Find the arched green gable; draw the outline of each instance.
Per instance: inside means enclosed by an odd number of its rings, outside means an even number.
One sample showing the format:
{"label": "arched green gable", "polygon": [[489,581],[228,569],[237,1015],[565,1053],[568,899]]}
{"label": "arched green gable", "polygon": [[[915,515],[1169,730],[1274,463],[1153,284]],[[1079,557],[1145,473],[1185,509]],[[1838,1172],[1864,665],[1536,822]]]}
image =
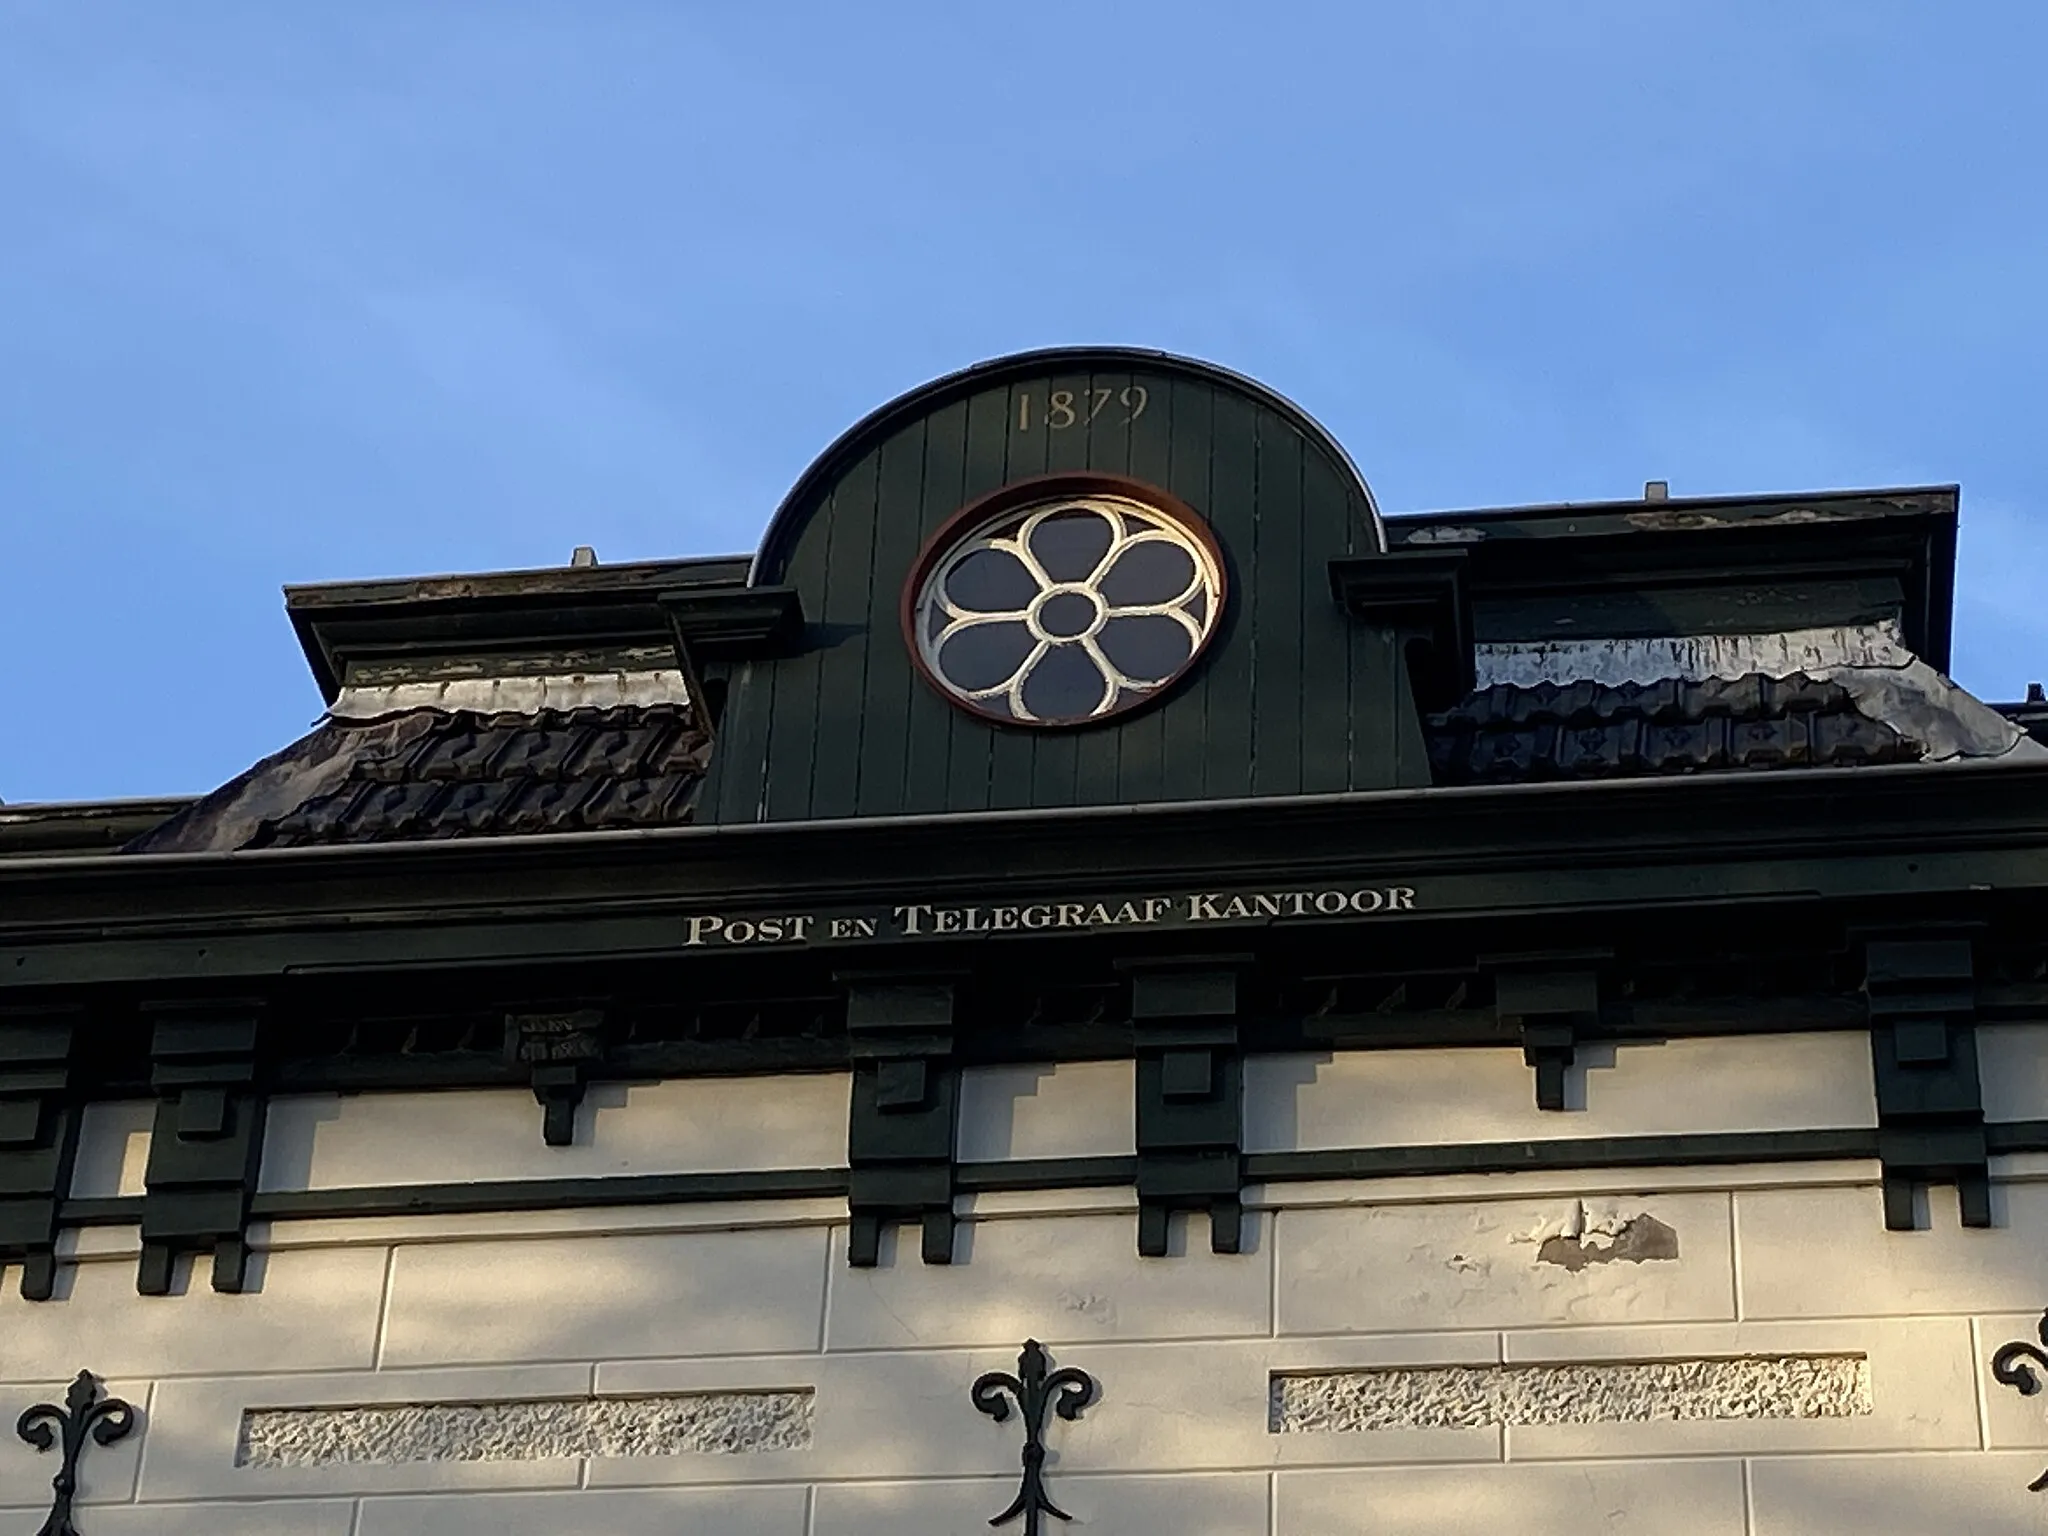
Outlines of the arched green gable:
{"label": "arched green gable", "polygon": [[[1428,782],[1419,731],[1388,634],[1347,620],[1329,592],[1329,559],[1383,551],[1384,538],[1369,490],[1339,445],[1307,414],[1257,383],[1204,363],[1127,348],[1037,351],[985,363],[900,397],[851,429],[805,473],[771,521],[753,565],[751,584],[795,588],[807,626],[797,654],[733,665],[700,819],[726,822],[910,814],[1312,793]],[[1101,724],[1046,731],[994,725],[956,710],[918,675],[900,629],[903,586],[928,538],[965,505],[1007,484],[1065,470],[1123,475],[1168,492],[1206,519],[1222,548],[1231,591],[1218,635],[1195,669],[1153,707]]]}

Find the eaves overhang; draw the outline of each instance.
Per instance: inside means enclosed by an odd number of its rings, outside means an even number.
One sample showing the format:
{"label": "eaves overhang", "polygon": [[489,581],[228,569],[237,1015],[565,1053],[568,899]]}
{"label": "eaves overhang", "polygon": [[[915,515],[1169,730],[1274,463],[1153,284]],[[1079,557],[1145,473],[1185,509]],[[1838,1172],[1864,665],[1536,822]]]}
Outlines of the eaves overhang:
{"label": "eaves overhang", "polygon": [[684,913],[866,902],[1036,898],[1036,894],[1324,881],[1397,883],[1420,893],[1398,922],[1507,917],[1511,915],[1833,901],[1856,905],[1904,897],[1974,900],[1995,892],[2048,891],[2048,765],[1957,763],[1787,774],[1389,791],[1280,799],[685,828],[441,842],[95,858],[18,859],[0,865],[0,991],[122,979],[209,979],[305,970],[678,955]]}
{"label": "eaves overhang", "polygon": [[[1573,631],[1589,635],[1673,632],[1661,618],[1712,611],[1711,593],[1727,593],[1730,621],[1749,622],[1766,607],[1756,594],[1774,588],[1800,599],[1826,589],[1833,604],[1867,601],[1874,590],[1893,593],[1903,644],[1944,674],[1950,663],[1959,487],[1940,485],[1867,490],[1632,500],[1398,514],[1386,518],[1390,550],[1463,550],[1471,599],[1482,609],[1480,639],[1511,638],[1485,632],[1551,605]],[[1844,610],[1838,613],[1809,612],[1804,623],[1850,622],[1876,614]]]}
{"label": "eaves overhang", "polygon": [[674,665],[674,624],[670,613],[687,594],[737,594],[745,584],[746,557],[707,558],[294,586],[285,589],[287,611],[324,698],[331,704],[345,685],[458,676],[641,665]]}

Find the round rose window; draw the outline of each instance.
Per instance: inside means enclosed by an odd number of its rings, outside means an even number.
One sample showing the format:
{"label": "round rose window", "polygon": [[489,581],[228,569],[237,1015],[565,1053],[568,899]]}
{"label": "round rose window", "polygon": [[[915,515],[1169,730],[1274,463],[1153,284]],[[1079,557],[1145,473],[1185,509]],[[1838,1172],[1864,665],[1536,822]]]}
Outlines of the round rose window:
{"label": "round rose window", "polygon": [[934,683],[964,708],[997,720],[1032,725],[1065,725],[1100,720],[1144,703],[1186,671],[1215,631],[1223,594],[1222,567],[1206,529],[1190,514],[1179,515],[1123,494],[1088,492],[1015,504],[952,531],[925,559],[908,616],[917,654]]}

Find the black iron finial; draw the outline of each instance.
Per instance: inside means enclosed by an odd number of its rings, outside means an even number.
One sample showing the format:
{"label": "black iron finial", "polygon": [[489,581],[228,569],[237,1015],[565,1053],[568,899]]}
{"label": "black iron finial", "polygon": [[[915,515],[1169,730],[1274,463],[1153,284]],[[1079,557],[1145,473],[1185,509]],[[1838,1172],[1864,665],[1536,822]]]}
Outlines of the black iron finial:
{"label": "black iron finial", "polygon": [[[2036,1365],[2048,1370],[2048,1319],[2045,1311],[2036,1332],[2041,1345],[2023,1341],[2010,1342],[2000,1347],[1992,1358],[1992,1374],[1999,1383],[2015,1388],[2023,1395],[2032,1396],[2041,1390],[2042,1382],[2034,1369]],[[2048,1491],[2048,1470],[2027,1486],[2034,1492]]]}
{"label": "black iron finial", "polygon": [[52,1509],[37,1536],[81,1536],[71,1517],[78,1484],[78,1464],[88,1438],[106,1447],[128,1435],[135,1428],[136,1416],[133,1407],[121,1399],[100,1397],[100,1384],[89,1371],[81,1371],[68,1390],[63,1408],[47,1403],[34,1404],[23,1412],[15,1425],[18,1436],[40,1453],[56,1448],[61,1431],[62,1464],[52,1484],[55,1495]]}
{"label": "black iron finial", "polygon": [[1095,1397],[1098,1383],[1086,1372],[1071,1366],[1049,1371],[1049,1357],[1040,1342],[1027,1340],[1020,1355],[1018,1373],[990,1372],[977,1379],[970,1390],[974,1407],[999,1423],[1009,1418],[1010,1404],[1004,1393],[1015,1400],[1024,1420],[1026,1438],[1021,1457],[1022,1479],[1018,1494],[1009,1507],[988,1522],[999,1527],[1022,1514],[1025,1518],[1025,1536],[1041,1536],[1043,1513],[1068,1522],[1072,1517],[1053,1503],[1043,1488],[1043,1469],[1046,1456],[1043,1438],[1048,1405],[1063,1419],[1074,1422]]}

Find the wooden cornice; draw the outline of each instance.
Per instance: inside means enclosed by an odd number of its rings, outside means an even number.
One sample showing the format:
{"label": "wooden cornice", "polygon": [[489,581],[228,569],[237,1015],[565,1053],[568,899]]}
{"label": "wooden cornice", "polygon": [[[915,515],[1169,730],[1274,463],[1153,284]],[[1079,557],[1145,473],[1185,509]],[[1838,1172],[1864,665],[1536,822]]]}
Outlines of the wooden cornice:
{"label": "wooden cornice", "polygon": [[1979,904],[2048,888],[2048,765],[1981,763],[1498,788],[1441,789],[1215,803],[729,826],[224,853],[0,861],[0,991],[130,979],[215,979],[292,971],[678,955],[685,915],[712,910],[750,914],[913,903],[1091,900],[1130,893],[1346,884],[1413,887],[1414,907],[1378,920],[1403,925],[1798,904]]}

